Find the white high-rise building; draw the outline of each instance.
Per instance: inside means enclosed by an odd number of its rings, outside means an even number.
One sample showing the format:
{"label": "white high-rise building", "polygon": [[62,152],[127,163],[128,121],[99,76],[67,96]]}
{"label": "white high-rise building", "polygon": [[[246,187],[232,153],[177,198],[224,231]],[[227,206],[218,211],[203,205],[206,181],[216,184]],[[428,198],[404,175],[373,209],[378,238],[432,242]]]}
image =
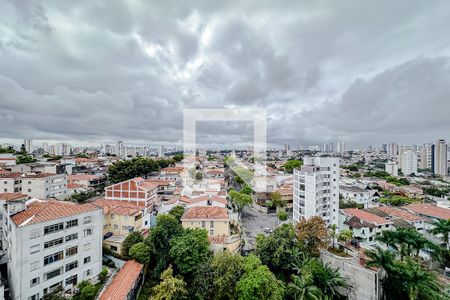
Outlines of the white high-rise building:
{"label": "white high-rise building", "polygon": [[398,176],[398,164],[395,162],[390,161],[385,164],[385,172],[386,172],[392,176]]}
{"label": "white high-rise building", "polygon": [[400,166],[401,169],[403,174],[406,175],[417,174],[417,161],[418,161],[416,152],[410,149],[401,152],[399,156]]}
{"label": "white high-rise building", "polygon": [[25,151],[29,153],[33,152],[32,151],[32,140],[30,139],[25,139],[24,141]]}
{"label": "white high-rise building", "polygon": [[397,157],[399,150],[399,146],[397,144],[393,143],[389,143],[387,146],[387,156],[390,157]]}
{"label": "white high-rise building", "polygon": [[57,143],[55,149],[55,154],[58,155],[62,156],[66,156],[70,155],[70,145],[66,143]]}
{"label": "white high-rise building", "polygon": [[319,216],[325,220],[327,225],[338,224],[339,198],[339,158],[327,157],[305,157],[302,168],[294,170],[294,181],[293,186],[294,190],[293,209],[293,221],[297,222],[302,219],[307,219],[314,216]]}
{"label": "white high-rise building", "polygon": [[81,204],[52,200],[35,200],[25,201],[15,201],[14,214],[10,214],[12,208],[1,207],[4,218],[3,223],[3,240],[8,242],[1,246],[6,250],[8,260],[7,269],[11,299],[24,300],[37,300],[57,288],[61,288],[65,291],[74,291],[75,286],[83,280],[96,279],[102,268],[102,234],[103,222],[102,209],[90,204]]}
{"label": "white high-rise building", "polygon": [[116,144],[115,154],[120,157],[122,157],[126,156],[125,153],[124,145],[122,141],[118,141]]}
{"label": "white high-rise building", "polygon": [[336,145],[336,152],[341,154],[345,152],[345,142],[339,141],[341,142],[337,142]]}
{"label": "white high-rise building", "polygon": [[43,142],[42,146],[43,144],[43,152],[45,153],[49,153],[49,146],[48,142]]}
{"label": "white high-rise building", "polygon": [[419,165],[421,169],[431,169],[432,167],[432,156],[433,158],[432,151],[432,145],[430,144],[425,144],[421,147],[420,154],[420,163]]}
{"label": "white high-rise building", "polygon": [[436,141],[436,144],[432,146],[433,150],[432,159],[432,169],[434,174],[443,176],[447,176],[448,174],[448,146],[445,140],[441,139]]}

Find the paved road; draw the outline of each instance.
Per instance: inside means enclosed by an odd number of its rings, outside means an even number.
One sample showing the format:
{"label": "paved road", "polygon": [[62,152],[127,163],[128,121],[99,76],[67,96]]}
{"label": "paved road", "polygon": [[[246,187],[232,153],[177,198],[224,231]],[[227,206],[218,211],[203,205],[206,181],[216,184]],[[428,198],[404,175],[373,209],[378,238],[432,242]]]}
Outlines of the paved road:
{"label": "paved road", "polygon": [[242,213],[242,223],[244,230],[244,238],[246,241],[246,248],[252,249],[255,244],[257,234],[266,234],[263,229],[267,228],[274,229],[278,224],[278,219],[276,214],[272,214],[268,215],[258,212],[248,207],[245,207]]}

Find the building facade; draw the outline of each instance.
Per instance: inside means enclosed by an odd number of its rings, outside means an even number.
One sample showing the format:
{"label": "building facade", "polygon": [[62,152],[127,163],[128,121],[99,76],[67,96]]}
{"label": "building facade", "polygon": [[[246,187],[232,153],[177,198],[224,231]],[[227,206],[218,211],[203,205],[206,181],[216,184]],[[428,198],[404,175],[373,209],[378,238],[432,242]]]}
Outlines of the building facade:
{"label": "building facade", "polygon": [[416,152],[410,149],[401,152],[399,157],[400,163],[400,167],[403,174],[406,175],[417,174],[418,162],[418,160]]}
{"label": "building facade", "polygon": [[441,139],[436,141],[436,144],[432,146],[432,170],[434,174],[442,176],[447,176],[448,174],[448,146],[445,140]]}
{"label": "building facade", "polygon": [[90,204],[77,204],[52,200],[32,200],[24,204],[23,210],[8,218],[7,223],[6,238],[8,242],[8,257],[7,270],[12,299],[19,300],[38,300],[55,289],[60,287],[67,292],[71,291],[80,281],[93,279],[100,273],[102,266],[102,237],[101,233],[102,223],[102,212],[100,208]]}
{"label": "building facade", "polygon": [[294,171],[293,192],[294,190],[293,209],[293,221],[297,222],[302,219],[307,219],[314,216],[319,216],[324,219],[327,225],[338,224],[339,196],[339,159],[330,157],[305,157],[301,170],[295,169]]}
{"label": "building facade", "polygon": [[34,198],[38,198],[42,199],[51,198],[64,199],[67,195],[67,177],[65,174],[61,174],[39,173],[41,174],[29,175],[22,177],[22,192]]}

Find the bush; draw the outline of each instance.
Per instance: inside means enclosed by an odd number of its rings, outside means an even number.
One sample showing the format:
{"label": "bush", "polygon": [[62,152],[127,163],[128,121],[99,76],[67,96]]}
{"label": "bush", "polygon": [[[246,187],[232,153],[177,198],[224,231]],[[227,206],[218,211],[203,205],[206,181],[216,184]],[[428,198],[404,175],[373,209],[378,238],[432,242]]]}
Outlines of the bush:
{"label": "bush", "polygon": [[288,218],[288,213],[286,211],[282,210],[278,212],[277,215],[279,220],[282,221],[282,222],[287,220]]}
{"label": "bush", "polygon": [[101,272],[100,272],[98,276],[98,280],[102,283],[104,283],[106,280],[108,273],[108,272],[107,268],[104,267]]}

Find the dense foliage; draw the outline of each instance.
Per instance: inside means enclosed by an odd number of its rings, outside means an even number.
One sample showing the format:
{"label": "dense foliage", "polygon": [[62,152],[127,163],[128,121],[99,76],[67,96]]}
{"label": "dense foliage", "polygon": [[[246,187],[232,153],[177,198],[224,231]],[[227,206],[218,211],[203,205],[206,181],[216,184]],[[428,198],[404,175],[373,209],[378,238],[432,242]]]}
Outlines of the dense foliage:
{"label": "dense foliage", "polygon": [[174,164],[174,160],[154,160],[149,158],[143,157],[138,158],[134,158],[130,160],[121,160],[114,163],[108,168],[108,178],[111,183],[115,183],[128,180],[140,176],[147,177],[147,176],[160,170],[160,169]]}
{"label": "dense foliage", "polygon": [[303,162],[301,160],[293,159],[292,160],[288,160],[283,166],[284,169],[286,173],[288,173],[292,174],[294,169],[296,168],[300,168],[302,166]]}

